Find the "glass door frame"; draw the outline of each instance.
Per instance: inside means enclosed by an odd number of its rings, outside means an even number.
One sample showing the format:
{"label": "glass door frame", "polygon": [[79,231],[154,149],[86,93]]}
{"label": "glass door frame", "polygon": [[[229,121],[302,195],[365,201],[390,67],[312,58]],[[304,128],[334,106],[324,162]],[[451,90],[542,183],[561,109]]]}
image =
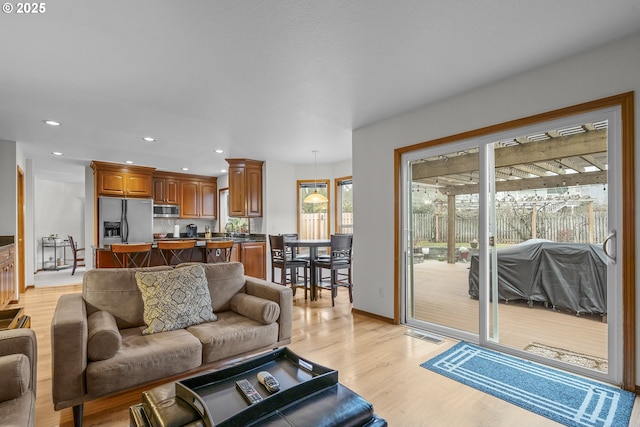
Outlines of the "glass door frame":
{"label": "glass door frame", "polygon": [[[396,258],[396,298],[395,319],[397,323],[407,323],[406,290],[408,246],[410,226],[405,211],[409,197],[407,193],[407,154],[421,150],[430,149],[429,155],[434,155],[442,145],[445,151],[455,151],[454,144],[463,141],[476,140],[481,147],[489,141],[497,141],[496,136],[505,133],[513,134],[516,130],[540,127],[549,129],[550,124],[559,121],[565,121],[572,116],[594,114],[609,114],[617,126],[612,126],[617,134],[609,134],[609,156],[618,156],[608,163],[618,164],[619,174],[609,167],[609,189],[619,193],[610,198],[617,206],[610,206],[620,228],[616,242],[616,253],[623,255],[618,260],[619,268],[618,287],[608,302],[608,312],[618,316],[618,330],[610,331],[609,346],[610,369],[604,380],[617,383],[627,390],[635,390],[635,374],[636,370],[635,347],[635,246],[634,187],[633,92],[619,95],[468,132],[395,150],[396,180],[396,227],[397,233]],[[482,345],[510,353],[513,349],[506,348],[488,339],[488,278],[488,260],[485,255],[485,267],[481,267],[480,276],[485,276],[484,305],[481,309],[480,334],[474,339]],[[488,230],[484,227],[480,250],[488,253]],[[488,184],[484,181],[485,190],[479,191],[486,194]],[[599,377],[589,370],[587,374],[592,377]],[[480,166],[480,170],[486,167],[486,159]],[[615,141],[615,148],[611,150],[611,141]],[[486,215],[480,224],[486,224]],[[624,240],[623,235],[634,237]],[[620,310],[611,305],[616,303]],[[489,172],[485,169],[484,178]],[[544,363],[551,364],[547,358]],[[528,358],[536,360],[528,354]]]}

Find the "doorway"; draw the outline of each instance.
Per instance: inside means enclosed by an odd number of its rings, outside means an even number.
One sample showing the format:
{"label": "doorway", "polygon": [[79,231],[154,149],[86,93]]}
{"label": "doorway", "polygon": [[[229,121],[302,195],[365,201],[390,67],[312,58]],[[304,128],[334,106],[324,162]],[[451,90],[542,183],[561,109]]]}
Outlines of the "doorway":
{"label": "doorway", "polygon": [[402,183],[402,227],[401,310],[403,323],[506,352],[616,384],[635,387],[635,381],[627,377],[627,368],[636,361],[624,359],[622,349],[635,339],[628,329],[634,326],[623,315],[623,301],[632,291],[624,286],[625,269],[634,268],[623,260],[632,260],[633,246],[623,246],[619,236],[633,231],[633,217],[624,215],[625,207],[633,206],[633,195],[624,191],[623,175],[633,171],[622,155],[629,141],[623,138],[622,107],[617,101],[606,107],[596,108],[587,104],[547,115],[538,121],[530,118],[482,133],[475,132],[472,137],[426,143],[401,152]]}

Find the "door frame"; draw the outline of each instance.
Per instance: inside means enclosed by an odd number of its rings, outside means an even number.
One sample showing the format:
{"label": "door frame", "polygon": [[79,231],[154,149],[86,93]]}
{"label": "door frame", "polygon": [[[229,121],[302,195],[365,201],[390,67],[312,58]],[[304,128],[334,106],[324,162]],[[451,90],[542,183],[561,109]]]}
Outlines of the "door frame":
{"label": "door frame", "polygon": [[[17,256],[18,260],[17,265],[18,266],[17,270],[18,290],[19,294],[23,294],[26,290],[25,277],[25,246],[24,248],[25,237],[25,175],[20,166],[17,166],[17,228]],[[16,300],[19,300],[19,295],[16,295]]]}
{"label": "door frame", "polygon": [[621,205],[622,225],[625,234],[621,236],[622,258],[622,381],[621,388],[636,392],[636,336],[635,313],[636,309],[635,294],[635,214],[634,115],[634,91],[621,94],[522,118],[428,141],[400,148],[394,150],[394,290],[394,324],[400,324],[402,314],[403,276],[402,183],[402,157],[405,153],[474,138],[480,138],[484,136],[592,111],[614,107],[620,107],[621,137],[620,152],[623,184]]}

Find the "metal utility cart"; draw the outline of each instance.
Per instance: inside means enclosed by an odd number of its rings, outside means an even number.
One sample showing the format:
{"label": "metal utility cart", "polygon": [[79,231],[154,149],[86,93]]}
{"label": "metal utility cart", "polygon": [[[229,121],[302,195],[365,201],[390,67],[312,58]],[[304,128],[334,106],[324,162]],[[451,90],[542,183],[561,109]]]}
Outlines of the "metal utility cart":
{"label": "metal utility cart", "polygon": [[[69,240],[53,239],[46,237],[41,238],[42,262],[42,270],[52,270],[56,271],[71,267],[71,264],[67,264],[66,252],[66,248],[70,246]],[[45,257],[45,249],[53,249],[53,257],[50,257],[48,261]],[[62,249],[62,257],[58,258],[60,253],[60,249]]]}

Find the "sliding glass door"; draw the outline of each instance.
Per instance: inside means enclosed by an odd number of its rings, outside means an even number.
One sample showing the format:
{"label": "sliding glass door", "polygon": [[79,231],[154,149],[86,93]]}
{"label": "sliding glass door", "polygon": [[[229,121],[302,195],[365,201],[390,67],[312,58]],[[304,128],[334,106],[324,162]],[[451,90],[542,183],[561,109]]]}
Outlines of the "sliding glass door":
{"label": "sliding glass door", "polygon": [[616,108],[609,108],[494,133],[467,140],[435,145],[402,154],[403,191],[403,320],[408,325],[476,343],[615,383],[621,383],[622,314],[621,246],[615,237],[622,232],[621,208],[622,186],[620,159],[620,111]]}

